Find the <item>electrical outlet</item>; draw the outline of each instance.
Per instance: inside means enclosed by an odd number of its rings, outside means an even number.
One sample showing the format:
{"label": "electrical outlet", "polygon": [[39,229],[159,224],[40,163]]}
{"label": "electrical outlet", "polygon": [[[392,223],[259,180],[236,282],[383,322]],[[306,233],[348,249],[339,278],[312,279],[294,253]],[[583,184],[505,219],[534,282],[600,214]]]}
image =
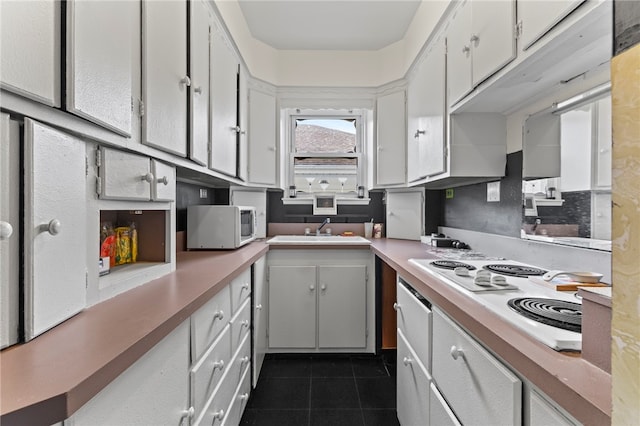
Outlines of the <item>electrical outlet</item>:
{"label": "electrical outlet", "polygon": [[500,200],[500,181],[495,181],[497,182],[491,182],[487,183],[487,202],[499,202]]}
{"label": "electrical outlet", "polygon": [[453,188],[449,188],[445,190],[445,198],[448,199],[453,199],[454,197],[454,192]]}
{"label": "electrical outlet", "polygon": [[200,191],[200,198],[203,199],[207,198],[208,196],[208,192],[206,188],[201,188]]}

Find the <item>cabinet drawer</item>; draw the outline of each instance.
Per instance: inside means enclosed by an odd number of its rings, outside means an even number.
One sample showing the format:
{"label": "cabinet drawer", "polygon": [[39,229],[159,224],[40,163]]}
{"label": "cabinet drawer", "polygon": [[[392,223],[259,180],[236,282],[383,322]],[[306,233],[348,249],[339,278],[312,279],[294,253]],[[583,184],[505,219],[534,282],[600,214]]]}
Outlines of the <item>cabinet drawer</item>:
{"label": "cabinet drawer", "polygon": [[429,414],[429,387],[431,380],[429,375],[422,364],[418,361],[415,353],[411,348],[402,332],[398,329],[397,350],[397,414],[400,424],[405,426],[420,425],[426,424]]}
{"label": "cabinet drawer", "polygon": [[429,425],[448,426],[461,426],[461,424],[433,382],[430,386],[429,405]]}
{"label": "cabinet drawer", "polygon": [[99,172],[101,183],[100,194],[100,198],[105,199],[135,200],[150,201],[150,184],[152,181],[149,158],[121,151],[105,148],[100,148],[100,158]]}
{"label": "cabinet drawer", "polygon": [[208,399],[221,381],[225,371],[229,367],[231,359],[231,353],[230,327],[227,326],[217,339],[209,348],[197,364],[192,369],[190,373],[191,399],[191,405],[194,409],[194,416],[197,418],[202,411]]}
{"label": "cabinet drawer", "polygon": [[397,326],[412,347],[420,361],[427,370],[431,372],[431,343],[432,313],[430,309],[421,301],[399,280],[397,286],[397,302],[396,306],[397,316]]}
{"label": "cabinet drawer", "polygon": [[238,310],[244,301],[244,300],[248,298],[251,292],[251,268],[248,268],[243,272],[231,282],[231,307],[234,315]]}
{"label": "cabinet drawer", "polygon": [[243,342],[240,349],[233,358],[228,368],[224,373],[222,381],[213,394],[207,403],[207,407],[195,423],[197,425],[211,425],[216,426],[221,424],[231,404],[232,397],[240,382],[243,374],[248,368],[250,357],[250,340],[247,336]]}
{"label": "cabinet drawer", "polygon": [[151,196],[153,201],[174,201],[176,194],[176,175],[175,168],[166,164],[160,162],[156,160],[151,160],[151,172],[154,178],[151,187]]}
{"label": "cabinet drawer", "polygon": [[195,363],[205,351],[228,322],[230,317],[230,291],[229,286],[225,286],[221,291],[191,316],[191,331],[192,335],[191,342],[192,362]]}
{"label": "cabinet drawer", "polygon": [[251,305],[250,300],[246,300],[241,309],[236,314],[230,322],[231,326],[231,350],[233,354],[236,351],[243,340],[245,336],[249,335],[251,320]]}
{"label": "cabinet drawer", "polygon": [[501,425],[521,425],[521,417],[522,383],[517,377],[439,310],[433,309],[433,356],[432,374],[437,386],[462,424],[471,424],[482,418],[486,424]]}
{"label": "cabinet drawer", "polygon": [[245,368],[239,385],[233,398],[227,414],[223,421],[223,425],[234,426],[239,425],[250,394],[251,386],[250,377],[251,377],[249,368]]}

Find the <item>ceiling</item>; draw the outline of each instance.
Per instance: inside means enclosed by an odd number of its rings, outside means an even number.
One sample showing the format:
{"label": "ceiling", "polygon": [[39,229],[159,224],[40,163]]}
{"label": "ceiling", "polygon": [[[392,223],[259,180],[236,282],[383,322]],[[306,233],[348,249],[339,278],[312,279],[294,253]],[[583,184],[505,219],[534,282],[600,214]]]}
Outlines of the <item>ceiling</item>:
{"label": "ceiling", "polygon": [[240,7],[252,36],[278,50],[342,50],[375,51],[401,40],[404,36],[421,2],[420,0],[238,0]]}

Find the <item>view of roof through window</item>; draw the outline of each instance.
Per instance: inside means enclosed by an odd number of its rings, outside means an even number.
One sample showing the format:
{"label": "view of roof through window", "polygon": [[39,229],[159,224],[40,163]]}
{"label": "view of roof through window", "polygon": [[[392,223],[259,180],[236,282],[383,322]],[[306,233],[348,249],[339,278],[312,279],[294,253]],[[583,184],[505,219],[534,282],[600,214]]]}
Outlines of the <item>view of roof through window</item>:
{"label": "view of roof through window", "polygon": [[356,123],[355,119],[296,119],[295,134],[295,153],[309,153],[311,154],[324,153],[347,154],[356,152]]}

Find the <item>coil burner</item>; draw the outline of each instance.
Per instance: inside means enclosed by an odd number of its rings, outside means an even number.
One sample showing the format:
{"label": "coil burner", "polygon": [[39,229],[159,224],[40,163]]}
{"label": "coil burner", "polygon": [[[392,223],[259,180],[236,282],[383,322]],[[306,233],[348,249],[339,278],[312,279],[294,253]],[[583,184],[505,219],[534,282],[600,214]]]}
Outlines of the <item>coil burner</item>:
{"label": "coil burner", "polygon": [[469,270],[475,270],[476,267],[465,263],[449,260],[437,260],[429,263],[431,265],[438,268],[445,269],[453,270],[457,267],[461,267],[465,268]]}
{"label": "coil burner", "polygon": [[582,313],[580,304],[562,300],[543,298],[516,298],[508,301],[509,307],[518,313],[532,320],[555,327],[575,332],[581,333],[581,325]]}
{"label": "coil burner", "polygon": [[548,271],[537,268],[528,266],[511,264],[489,264],[483,266],[483,268],[495,273],[510,276],[519,277],[538,276],[543,275]]}

